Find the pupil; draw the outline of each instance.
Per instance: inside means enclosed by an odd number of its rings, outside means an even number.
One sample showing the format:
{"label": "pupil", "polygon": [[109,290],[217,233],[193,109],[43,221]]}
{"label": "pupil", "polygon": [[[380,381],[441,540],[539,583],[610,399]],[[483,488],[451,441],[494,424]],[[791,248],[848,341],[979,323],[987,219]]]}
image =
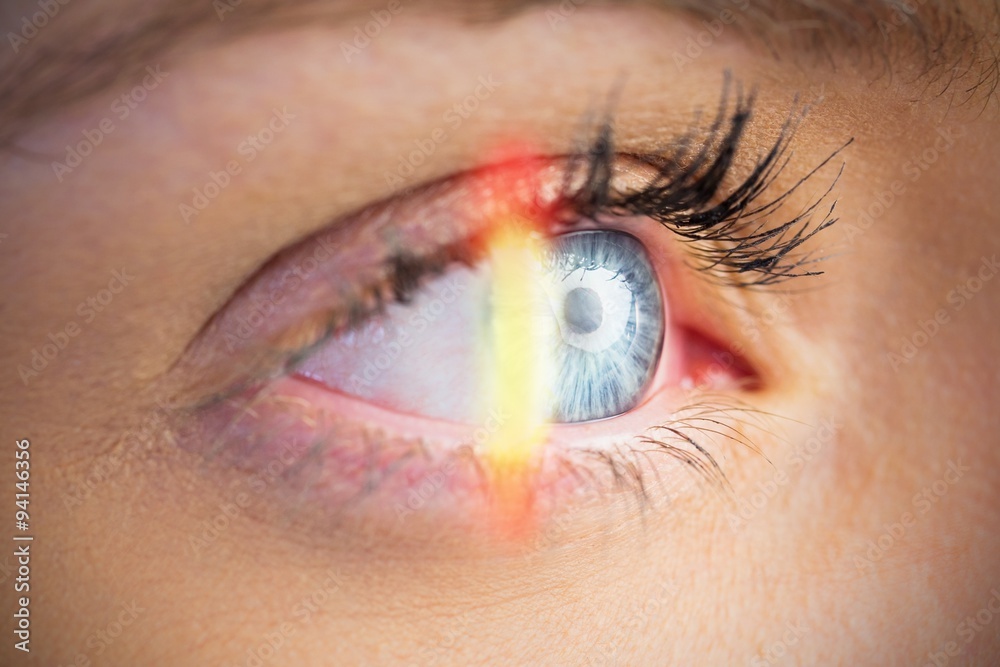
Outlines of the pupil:
{"label": "pupil", "polygon": [[564,319],[575,333],[584,334],[592,333],[600,327],[603,320],[603,309],[600,298],[594,290],[587,288],[576,288],[567,294],[564,306]]}

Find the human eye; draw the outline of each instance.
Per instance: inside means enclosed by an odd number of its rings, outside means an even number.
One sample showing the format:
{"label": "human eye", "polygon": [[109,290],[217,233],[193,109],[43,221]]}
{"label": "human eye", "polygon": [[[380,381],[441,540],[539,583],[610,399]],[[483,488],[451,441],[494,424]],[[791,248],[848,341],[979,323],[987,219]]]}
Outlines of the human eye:
{"label": "human eye", "polygon": [[[31,581],[18,582],[18,623],[30,623],[33,659],[44,665],[571,665],[896,664],[998,662],[997,607],[1000,466],[996,409],[1000,189],[995,187],[999,18],[994,3],[833,0],[334,2],[86,2],[19,0],[9,4],[0,107],[4,364],[8,446],[31,443],[30,523]],[[28,640],[0,649],[0,664],[16,664]]]}
{"label": "human eye", "polygon": [[[535,151],[525,142],[503,145],[483,164],[369,204],[271,258],[206,326],[169,377],[176,417],[175,438],[183,448],[210,462],[247,471],[257,483],[331,510],[330,515],[396,523],[418,511],[434,520],[520,532],[577,503],[618,494],[648,502],[653,480],[694,472],[703,480],[724,488],[727,479],[715,458],[728,447],[752,448],[753,412],[741,400],[763,382],[758,353],[740,339],[732,313],[740,296],[820,273],[815,236],[833,223],[831,192],[837,176],[834,154],[786,186],[776,184],[787,165],[797,117],[790,117],[763,151],[738,164],[755,99],[726,83],[718,112],[658,150],[641,152],[616,148],[612,119],[599,123],[585,147],[554,155]],[[797,209],[786,205],[804,183],[829,166],[828,183]]]}

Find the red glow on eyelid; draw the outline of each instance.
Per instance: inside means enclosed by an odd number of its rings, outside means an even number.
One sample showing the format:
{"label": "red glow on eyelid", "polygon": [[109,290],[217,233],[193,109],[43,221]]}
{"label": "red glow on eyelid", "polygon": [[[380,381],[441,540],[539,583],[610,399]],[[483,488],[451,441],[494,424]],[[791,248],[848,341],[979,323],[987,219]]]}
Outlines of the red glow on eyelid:
{"label": "red glow on eyelid", "polygon": [[539,392],[551,382],[551,358],[538,343],[544,339],[530,305],[543,296],[541,242],[553,222],[548,211],[526,209],[522,203],[529,200],[523,193],[539,193],[539,173],[526,157],[535,154],[522,143],[512,142],[498,147],[489,163],[504,164],[505,168],[489,180],[490,186],[476,195],[485,210],[490,212],[490,229],[483,239],[493,272],[491,328],[487,335],[491,348],[489,369],[484,378],[481,395],[502,417],[483,445],[494,506],[493,523],[498,534],[513,538],[530,532],[538,470],[534,468],[546,443],[549,427],[541,410],[545,400]]}

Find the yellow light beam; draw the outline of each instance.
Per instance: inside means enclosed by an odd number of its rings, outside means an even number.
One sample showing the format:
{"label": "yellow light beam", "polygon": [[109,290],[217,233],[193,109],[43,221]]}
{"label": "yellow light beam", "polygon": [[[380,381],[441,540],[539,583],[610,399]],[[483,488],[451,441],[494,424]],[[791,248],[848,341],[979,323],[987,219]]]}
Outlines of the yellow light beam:
{"label": "yellow light beam", "polygon": [[493,272],[491,334],[493,372],[488,374],[493,380],[492,390],[488,392],[503,418],[500,428],[489,443],[487,457],[493,472],[497,498],[507,519],[526,518],[532,499],[531,468],[540,446],[545,441],[548,399],[551,383],[552,354],[550,349],[555,323],[547,311],[547,301],[543,287],[542,243],[529,229],[513,224],[501,224],[490,240],[490,264]]}

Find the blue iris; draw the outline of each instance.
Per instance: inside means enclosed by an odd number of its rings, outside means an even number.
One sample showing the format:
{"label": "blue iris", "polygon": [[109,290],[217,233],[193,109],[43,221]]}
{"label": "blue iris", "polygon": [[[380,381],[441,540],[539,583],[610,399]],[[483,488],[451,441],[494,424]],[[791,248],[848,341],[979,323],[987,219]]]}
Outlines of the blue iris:
{"label": "blue iris", "polygon": [[556,373],[552,394],[551,420],[564,423],[585,422],[619,415],[635,407],[642,399],[656,369],[664,338],[664,307],[658,281],[643,245],[631,235],[615,231],[582,231],[563,235],[550,240],[545,258],[549,304],[558,324],[559,334],[553,346]]}

